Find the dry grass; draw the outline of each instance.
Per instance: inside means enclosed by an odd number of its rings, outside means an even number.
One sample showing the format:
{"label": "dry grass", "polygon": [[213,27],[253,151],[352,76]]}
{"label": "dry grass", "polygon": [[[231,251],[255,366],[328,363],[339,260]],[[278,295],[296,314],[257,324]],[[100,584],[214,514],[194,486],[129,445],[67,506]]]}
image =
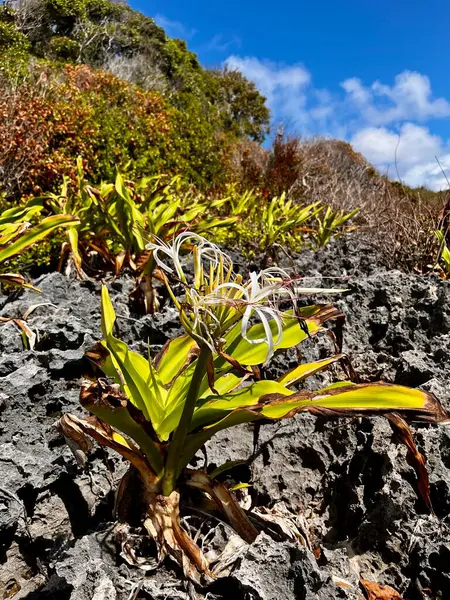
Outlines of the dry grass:
{"label": "dry grass", "polygon": [[414,190],[400,183],[390,181],[382,175],[346,142],[319,138],[306,139],[277,136],[270,151],[251,144],[241,145],[233,160],[233,176],[246,188],[253,187],[261,189],[268,198],[279,195],[284,189],[291,198],[302,204],[308,204],[317,201],[348,212],[358,207],[360,212],[353,222],[358,225],[361,235],[369,235],[384,252],[390,265],[426,272],[435,260],[438,251],[437,242],[433,232],[450,213],[449,194],[432,192],[425,189]]}

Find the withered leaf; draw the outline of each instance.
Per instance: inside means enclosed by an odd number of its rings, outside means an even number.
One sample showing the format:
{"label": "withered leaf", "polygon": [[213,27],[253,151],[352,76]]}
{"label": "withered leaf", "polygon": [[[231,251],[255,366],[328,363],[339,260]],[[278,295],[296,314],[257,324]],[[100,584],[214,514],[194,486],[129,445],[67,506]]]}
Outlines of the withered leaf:
{"label": "withered leaf", "polygon": [[418,490],[427,507],[432,511],[432,506],[430,494],[430,488],[428,472],[426,466],[426,462],[425,458],[416,447],[410,428],[403,418],[396,413],[387,415],[393,430],[403,444],[405,444],[408,450],[407,459],[408,463],[413,467],[416,473],[418,482]]}
{"label": "withered leaf", "polygon": [[395,589],[390,586],[377,583],[362,579],[360,583],[367,596],[367,600],[404,600]]}

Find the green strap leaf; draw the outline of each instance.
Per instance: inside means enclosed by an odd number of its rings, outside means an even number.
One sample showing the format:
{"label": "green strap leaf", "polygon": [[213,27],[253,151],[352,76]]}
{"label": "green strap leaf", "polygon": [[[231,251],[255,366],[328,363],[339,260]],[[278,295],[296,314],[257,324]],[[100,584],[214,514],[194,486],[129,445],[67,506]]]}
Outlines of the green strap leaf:
{"label": "green strap leaf", "polygon": [[[400,412],[413,419],[435,423],[450,423],[450,416],[442,407],[433,394],[419,390],[382,382],[367,384],[356,384],[313,392],[304,391],[286,396],[285,392],[269,394],[260,396],[258,404],[236,407],[220,420],[204,426],[198,431],[194,431],[186,438],[185,449],[186,465],[200,448],[219,431],[233,426],[266,418],[275,420],[294,416],[298,412],[307,411],[317,415],[332,417],[350,417],[389,414],[393,412]],[[216,414],[219,418],[222,413],[219,409]],[[207,417],[212,416],[212,410]]]}
{"label": "green strap leaf", "polygon": [[0,263],[23,251],[31,245],[44,238],[55,229],[59,227],[73,225],[79,222],[77,218],[67,215],[55,215],[44,219],[37,225],[29,230],[18,238],[17,240],[0,250]]}
{"label": "green strap leaf", "polygon": [[278,378],[278,382],[288,387],[297,383],[322,370],[326,368],[330,365],[341,360],[344,355],[342,354],[336,354],[338,355],[325,359],[310,363],[301,364]]}
{"label": "green strap leaf", "polygon": [[103,335],[106,338],[112,335],[114,325],[116,320],[116,316],[110,297],[108,290],[106,285],[102,285],[101,298],[101,327]]}
{"label": "green strap leaf", "polygon": [[391,412],[403,412],[412,417],[433,422],[442,422],[447,420],[448,416],[434,396],[430,393],[420,390],[382,382],[375,383],[354,385],[312,392],[304,391],[293,394],[288,400],[282,397],[277,398],[273,397],[269,403],[262,408],[261,414],[266,417],[278,419],[287,415],[292,411],[307,410],[312,413],[327,416],[354,417],[354,416],[383,414]]}
{"label": "green strap leaf", "polygon": [[204,398],[202,403],[196,410],[192,419],[190,431],[193,431],[198,428],[207,424],[216,423],[225,417],[234,410],[249,406],[254,406],[259,404],[261,397],[276,394],[277,396],[288,396],[294,393],[280,383],[268,380],[262,380],[232,392],[218,396],[209,395]]}
{"label": "green strap leaf", "polygon": [[144,414],[145,418],[151,422],[156,432],[165,416],[168,393],[152,364],[141,355],[130,350],[127,344],[111,335],[116,317],[107,288],[103,285],[102,290],[102,330],[105,337],[104,343],[112,356],[114,365],[121,373],[125,382],[124,391],[135,406]]}
{"label": "green strap leaf", "polygon": [[38,293],[42,292],[37,288],[32,285],[27,283],[25,279],[22,275],[13,273],[2,273],[0,276],[0,281],[9,285],[31,289]]}
{"label": "green strap leaf", "polygon": [[15,207],[8,209],[4,211],[0,214],[0,232],[2,232],[2,228],[7,225],[13,224],[19,224],[25,221],[30,221],[32,217],[41,212],[43,207],[42,202],[38,201],[34,203],[29,203],[24,206]]}
{"label": "green strap leaf", "polygon": [[186,334],[172,340],[165,344],[159,355],[156,357],[155,364],[159,377],[164,385],[169,384],[180,372],[194,354],[198,346],[192,338]]}
{"label": "green strap leaf", "polygon": [[[166,415],[158,430],[158,434],[162,440],[167,440],[172,432],[176,429],[181,416],[195,365],[194,363],[189,369],[178,378],[169,392],[169,397],[167,402]],[[216,399],[226,394],[238,386],[243,378],[230,373],[217,379],[213,385],[219,396],[212,396]],[[207,398],[211,397],[211,391],[208,386],[207,381],[206,375],[201,387],[201,394],[197,405],[202,406]]]}
{"label": "green strap leaf", "polygon": [[126,344],[110,335],[106,339],[106,344],[117,364],[124,378],[126,385],[125,391],[131,402],[142,411],[146,419],[150,421],[157,432],[160,424],[165,415],[165,405],[167,397],[167,391],[162,384],[153,368],[144,357],[130,350]]}
{"label": "green strap leaf", "polygon": [[345,381],[338,381],[331,384],[323,388],[320,389],[322,393],[326,391],[338,388],[347,387],[353,386],[358,384],[348,380],[343,380]]}
{"label": "green strap leaf", "polygon": [[[292,310],[286,312],[283,316],[281,340],[275,346],[275,350],[281,349],[292,348],[322,330],[321,324],[340,315],[340,311],[330,305],[324,306],[311,306],[300,309],[299,314],[301,319],[296,316]],[[242,337],[240,321],[225,335],[224,352],[230,355],[242,365],[257,365],[262,364],[266,361],[268,353],[268,345],[263,342],[254,344]],[[265,338],[263,323],[258,323],[249,329],[247,333],[248,340]],[[277,335],[277,323],[272,319],[269,323],[273,336]],[[216,369],[225,366],[226,361],[222,358],[218,358],[215,362]]]}
{"label": "green strap leaf", "polygon": [[89,400],[81,403],[87,410],[112,427],[128,436],[136,442],[146,457],[155,473],[158,477],[162,477],[163,473],[163,459],[159,447],[136,421],[131,416],[126,406],[112,406],[104,400],[101,402],[93,402]]}

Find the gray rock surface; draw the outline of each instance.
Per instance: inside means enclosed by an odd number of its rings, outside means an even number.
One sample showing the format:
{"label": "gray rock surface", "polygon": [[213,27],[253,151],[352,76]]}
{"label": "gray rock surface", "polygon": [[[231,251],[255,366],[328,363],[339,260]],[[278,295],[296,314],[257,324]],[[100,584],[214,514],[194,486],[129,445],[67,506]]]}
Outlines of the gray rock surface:
{"label": "gray rock surface", "polygon": [[[307,415],[261,428],[256,453],[252,457],[254,429],[249,425],[223,432],[207,445],[208,463],[218,465],[229,459],[250,459],[243,476],[251,479],[253,504],[269,507],[280,501],[303,516],[315,554],[292,544],[277,542],[263,533],[239,560],[231,574],[206,590],[193,590],[170,565],[148,574],[127,565],[119,555],[110,535],[114,490],[126,467],[115,455],[95,447],[85,470],[81,470],[53,424],[63,412],[82,413],[78,403],[80,381],[88,366],[83,354],[100,337],[99,282],[74,282],[55,272],[36,281],[42,296],[26,290],[1,301],[0,316],[20,318],[33,305],[44,303],[32,311],[26,322],[38,336],[34,350],[24,350],[18,328],[11,322],[0,326],[0,598],[38,598],[67,599],[190,598],[295,599],[356,598],[359,576],[391,585],[407,599],[445,598],[450,588],[450,429],[419,425],[414,430],[416,442],[427,457],[435,515],[430,515],[417,493],[416,475],[386,420],[328,421]],[[343,345],[362,381],[383,379],[432,391],[450,409],[450,283],[385,269],[373,249],[355,247],[349,242],[334,263],[332,246],[317,254],[308,253],[295,258],[296,268],[306,276],[352,276],[344,284],[352,290],[334,301],[348,315]],[[180,332],[175,312],[167,307],[161,315],[141,317],[130,310],[128,295],[134,283],[124,278],[110,285],[121,337],[136,350],[146,352],[147,338],[157,347]],[[325,357],[331,348],[328,337],[307,341],[303,350],[305,359]],[[276,359],[271,369],[275,374],[297,363],[294,354]],[[317,386],[332,380],[332,373],[312,379]],[[311,281],[329,286],[331,281],[321,278]],[[342,580],[351,587],[335,583]]]}

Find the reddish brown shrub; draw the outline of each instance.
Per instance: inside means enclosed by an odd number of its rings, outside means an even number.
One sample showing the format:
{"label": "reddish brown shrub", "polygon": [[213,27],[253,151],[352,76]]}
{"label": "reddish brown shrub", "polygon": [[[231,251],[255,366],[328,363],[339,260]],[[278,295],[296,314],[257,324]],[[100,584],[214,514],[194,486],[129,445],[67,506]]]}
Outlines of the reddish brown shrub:
{"label": "reddish brown shrub", "polygon": [[202,187],[216,180],[222,169],[222,150],[226,145],[226,140],[217,136],[213,124],[203,124],[195,110],[183,112],[170,106],[158,92],[146,92],[105,72],[95,71],[86,66],[67,65],[61,72],[53,68],[41,69],[36,81],[30,81],[14,87],[0,81],[0,184],[10,197],[53,189],[60,183],[63,175],[74,177],[76,156],[81,155],[88,175],[92,180],[114,179],[117,169],[124,170],[127,165],[127,174],[132,178],[163,173],[183,173],[186,179],[194,181]]}

